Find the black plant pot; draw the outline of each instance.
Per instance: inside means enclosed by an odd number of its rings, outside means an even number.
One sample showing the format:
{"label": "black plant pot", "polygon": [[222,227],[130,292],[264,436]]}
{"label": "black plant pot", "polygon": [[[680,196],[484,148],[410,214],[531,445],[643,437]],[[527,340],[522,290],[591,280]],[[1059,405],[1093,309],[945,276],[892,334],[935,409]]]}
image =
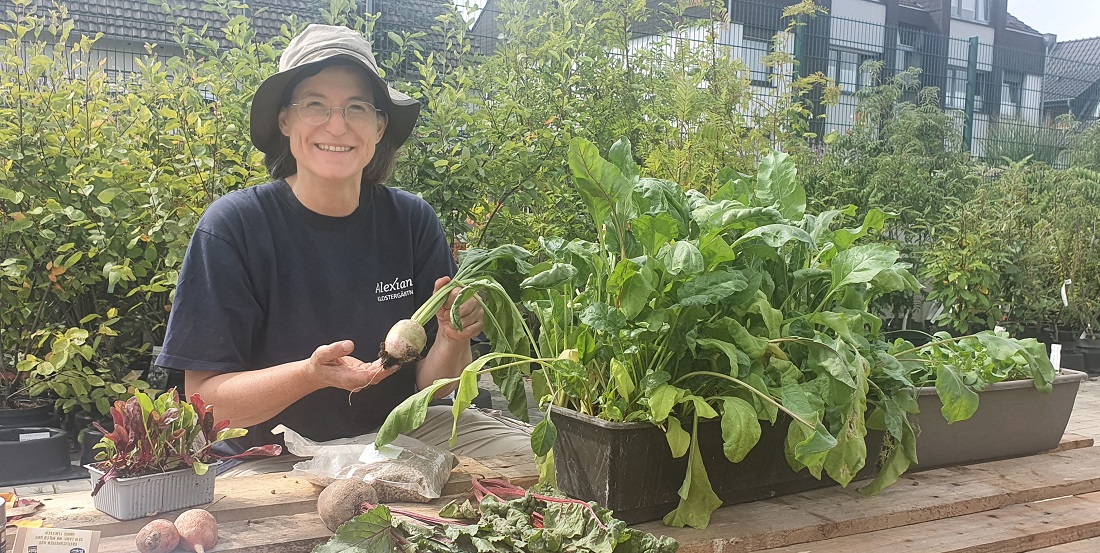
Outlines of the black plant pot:
{"label": "black plant pot", "polygon": [[80,461],[81,466],[95,462],[95,456],[100,451],[95,449],[95,445],[98,444],[103,437],[103,433],[93,426],[88,426],[80,431],[78,438],[79,446],[81,454]]}
{"label": "black plant pot", "polygon": [[[559,433],[554,448],[555,473],[559,489],[576,498],[595,502],[615,512],[615,517],[630,524],[659,519],[676,507],[679,501],[678,492],[687,471],[687,456],[673,458],[664,433],[659,427],[646,423],[619,423],[606,421],[555,406],[551,410]],[[784,446],[790,419],[781,414],[776,425],[762,424],[762,433],[758,443],[740,463],[730,463],[724,456],[720,422],[712,420],[699,423],[700,453],[714,491],[726,504],[746,502],[833,485],[827,476],[817,480],[805,470],[795,473],[785,459]],[[869,466],[860,471],[858,478],[873,475],[876,453],[882,449],[883,433],[872,431],[865,437]]]}
{"label": "black plant pot", "polygon": [[1082,357],[1082,370],[1092,376],[1100,376],[1100,339],[1082,339],[1078,341],[1078,351]]}
{"label": "black plant pot", "polygon": [[18,428],[25,427],[57,427],[58,421],[54,414],[52,404],[45,403],[40,405],[31,407],[24,407],[12,409],[0,409],[0,429]]}
{"label": "black plant pot", "polygon": [[12,486],[86,477],[87,471],[78,466],[71,465],[68,438],[65,432],[58,428],[40,427],[18,428],[0,429],[0,486]]}

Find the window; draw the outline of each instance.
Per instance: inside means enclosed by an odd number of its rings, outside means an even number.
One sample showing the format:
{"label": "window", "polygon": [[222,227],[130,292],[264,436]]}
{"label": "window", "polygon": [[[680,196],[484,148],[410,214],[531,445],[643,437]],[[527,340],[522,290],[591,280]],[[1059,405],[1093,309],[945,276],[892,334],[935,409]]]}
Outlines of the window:
{"label": "window", "polygon": [[984,23],[989,21],[989,4],[990,0],[952,0],[952,15],[957,18],[970,21],[982,22]]}
{"label": "window", "polygon": [[844,50],[830,50],[829,59],[828,75],[841,89],[845,93],[852,93],[861,88],[872,85],[872,76],[870,72],[863,70],[862,65],[866,62],[874,59],[874,55]]}
{"label": "window", "polygon": [[770,53],[773,33],[768,28],[745,26],[742,43],[742,61],[749,71],[752,84],[766,86],[771,86],[769,76],[773,73],[773,68],[768,66],[764,62],[764,57]]}
{"label": "window", "polygon": [[[945,95],[945,107],[949,109],[965,109],[967,94],[967,69],[958,67],[948,67]],[[975,112],[982,112],[984,108],[984,101],[985,91],[988,87],[989,77],[989,72],[978,71],[976,75],[974,106]]]}
{"label": "window", "polygon": [[922,57],[921,53],[924,47],[924,32],[920,28],[914,27],[900,26],[897,33],[897,43],[895,63],[895,69],[900,72],[912,68],[922,68]]}
{"label": "window", "polygon": [[1022,73],[1011,71],[1004,71],[1002,82],[1001,105],[1001,115],[1009,117],[1020,117],[1022,114],[1022,94],[1024,78]]}

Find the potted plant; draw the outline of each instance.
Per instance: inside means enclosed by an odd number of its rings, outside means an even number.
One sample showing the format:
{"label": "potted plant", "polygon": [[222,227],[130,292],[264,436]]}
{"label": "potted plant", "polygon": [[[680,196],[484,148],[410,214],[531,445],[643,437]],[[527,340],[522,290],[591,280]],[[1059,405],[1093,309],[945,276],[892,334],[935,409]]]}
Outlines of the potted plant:
{"label": "potted plant", "polygon": [[[887,216],[873,209],[859,228],[831,230],[834,220],[854,214],[854,208],[804,218],[805,195],[795,179],[793,160],[774,152],[763,161],[755,178],[743,178],[729,170],[718,175],[724,185],[713,200],[669,182],[641,177],[626,140],[614,144],[606,161],[590,143],[574,140],[568,157],[579,191],[602,230],[598,242],[542,240],[544,262],[536,265],[522,284],[524,304],[539,321],[533,356],[513,355],[514,364],[534,363],[543,369],[531,372],[536,397],[547,397],[554,406],[535,429],[531,442],[540,456],[568,437],[556,427],[574,419],[640,426],[658,436],[651,449],[667,448],[664,457],[682,464],[669,489],[633,505],[606,505],[628,520],[664,508],[666,524],[705,527],[723,492],[749,499],[818,485],[824,474],[846,486],[878,452],[875,445],[868,446],[864,415],[868,398],[864,334],[876,333],[881,323],[867,311],[867,303],[878,295],[917,286],[891,249],[881,244],[854,245],[856,241],[880,228]],[[780,469],[748,497],[738,489],[715,491],[711,482],[729,483],[730,475],[714,476],[709,462],[713,450],[730,471],[755,451],[765,456],[757,465],[763,470]],[[381,442],[415,424],[425,390],[397,408],[378,433]],[[557,483],[564,490],[599,463],[563,458],[562,453],[586,448],[554,448]],[[467,405],[469,371],[510,372],[513,367],[475,363],[463,374],[455,405],[456,412]]]}
{"label": "potted plant", "polygon": [[909,466],[906,447],[916,437],[906,415],[914,410],[911,379],[882,336],[882,322],[868,307],[882,295],[919,287],[892,247],[871,240],[889,216],[869,209],[861,225],[849,229],[836,223],[856,213],[853,207],[808,216],[792,160],[776,152],[764,158],[755,177],[720,172],[721,190],[711,199],[667,181],[641,177],[626,141],[617,142],[604,160],[592,144],[577,139],[570,146],[569,163],[582,198],[602,230],[598,241],[549,239],[540,241],[543,259],[521,284],[523,304],[539,321],[532,355],[496,353],[476,361],[457,379],[442,380],[397,407],[377,434],[381,444],[421,422],[426,403],[438,387],[458,382],[454,412],[467,407],[480,371],[513,379],[517,368],[530,363],[541,369],[530,372],[535,395],[551,403],[546,418],[533,429],[532,447],[541,456],[552,451],[558,487],[571,494],[601,502],[626,520],[643,520],[664,513],[667,525],[705,527],[721,501],[753,499],[818,486],[825,476],[845,486],[878,459],[882,439],[894,455],[868,490],[875,491],[889,484]]}
{"label": "potted plant", "polygon": [[96,508],[123,521],[166,511],[189,507],[209,502],[213,496],[215,470],[208,470],[221,459],[255,456],[280,455],[281,447],[277,445],[254,447],[233,457],[221,457],[210,451],[214,443],[246,435],[247,429],[230,428],[229,421],[214,422],[213,406],[205,404],[198,394],[193,394],[188,402],[181,401],[176,390],[172,389],[154,398],[142,392],[137,392],[126,401],[116,401],[110,412],[115,426],[110,432],[95,422],[103,437],[96,447],[99,451],[94,462],[86,465],[94,484],[93,495]]}
{"label": "potted plant", "polygon": [[917,346],[901,338],[888,345],[880,358],[886,362],[873,367],[869,377],[877,397],[868,416],[868,426],[886,431],[882,465],[876,479],[860,491],[875,493],[888,486],[913,465],[921,469],[1031,454],[1056,447],[1066,428],[1083,373],[1053,367],[1043,345],[1033,338],[1013,340],[1004,333],[984,332],[954,338],[946,333],[933,334],[927,343]]}
{"label": "potted plant", "polygon": [[[128,364],[130,356],[117,351],[113,339],[117,334],[112,326],[120,320],[116,309],[111,307],[93,332],[79,326],[51,332],[41,341],[50,348],[41,358],[31,354],[26,355],[18,365],[19,370],[30,375],[32,383],[27,392],[34,397],[49,394],[56,396],[55,409],[74,421],[71,431],[75,435],[94,420],[109,421],[111,405],[117,400],[126,400],[137,391],[145,392],[150,388],[137,371],[129,370]],[[86,323],[101,319],[101,315],[94,314],[84,317]],[[86,424],[76,424],[77,419],[84,419]]]}

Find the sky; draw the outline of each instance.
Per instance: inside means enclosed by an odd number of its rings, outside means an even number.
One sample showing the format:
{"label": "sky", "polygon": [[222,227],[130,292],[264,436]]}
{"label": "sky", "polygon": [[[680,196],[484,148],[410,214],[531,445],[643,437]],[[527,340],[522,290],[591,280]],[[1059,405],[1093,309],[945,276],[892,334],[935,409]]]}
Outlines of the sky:
{"label": "sky", "polygon": [[1008,0],[1008,12],[1042,33],[1056,33],[1059,41],[1072,40],[1100,36],[1100,0]]}
{"label": "sky", "polygon": [[[1072,40],[1100,36],[1100,0],[1008,0],[1008,11],[1041,33],[1056,33],[1059,41]],[[471,3],[478,5],[484,4],[484,0],[472,0]],[[467,0],[455,0],[456,5],[465,5]]]}

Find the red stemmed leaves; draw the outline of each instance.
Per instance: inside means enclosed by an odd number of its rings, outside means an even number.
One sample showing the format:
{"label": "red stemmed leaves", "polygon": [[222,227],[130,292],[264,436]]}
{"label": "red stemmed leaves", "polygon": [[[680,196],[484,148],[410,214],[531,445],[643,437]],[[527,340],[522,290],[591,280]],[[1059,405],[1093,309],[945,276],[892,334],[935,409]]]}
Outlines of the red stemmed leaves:
{"label": "red stemmed leaves", "polygon": [[279,455],[283,449],[278,445],[254,447],[238,455],[224,457],[213,454],[210,450],[214,443],[246,435],[247,429],[231,428],[228,419],[215,423],[212,405],[206,404],[198,394],[193,394],[188,402],[182,402],[174,388],[153,399],[140,391],[126,401],[116,401],[110,410],[114,426],[110,433],[96,422],[95,426],[105,435],[96,447],[100,452],[92,466],[104,472],[91,494],[96,495],[105,482],[116,478],[130,477],[166,472],[182,468],[193,468],[197,474],[204,474],[213,460],[246,457]]}

